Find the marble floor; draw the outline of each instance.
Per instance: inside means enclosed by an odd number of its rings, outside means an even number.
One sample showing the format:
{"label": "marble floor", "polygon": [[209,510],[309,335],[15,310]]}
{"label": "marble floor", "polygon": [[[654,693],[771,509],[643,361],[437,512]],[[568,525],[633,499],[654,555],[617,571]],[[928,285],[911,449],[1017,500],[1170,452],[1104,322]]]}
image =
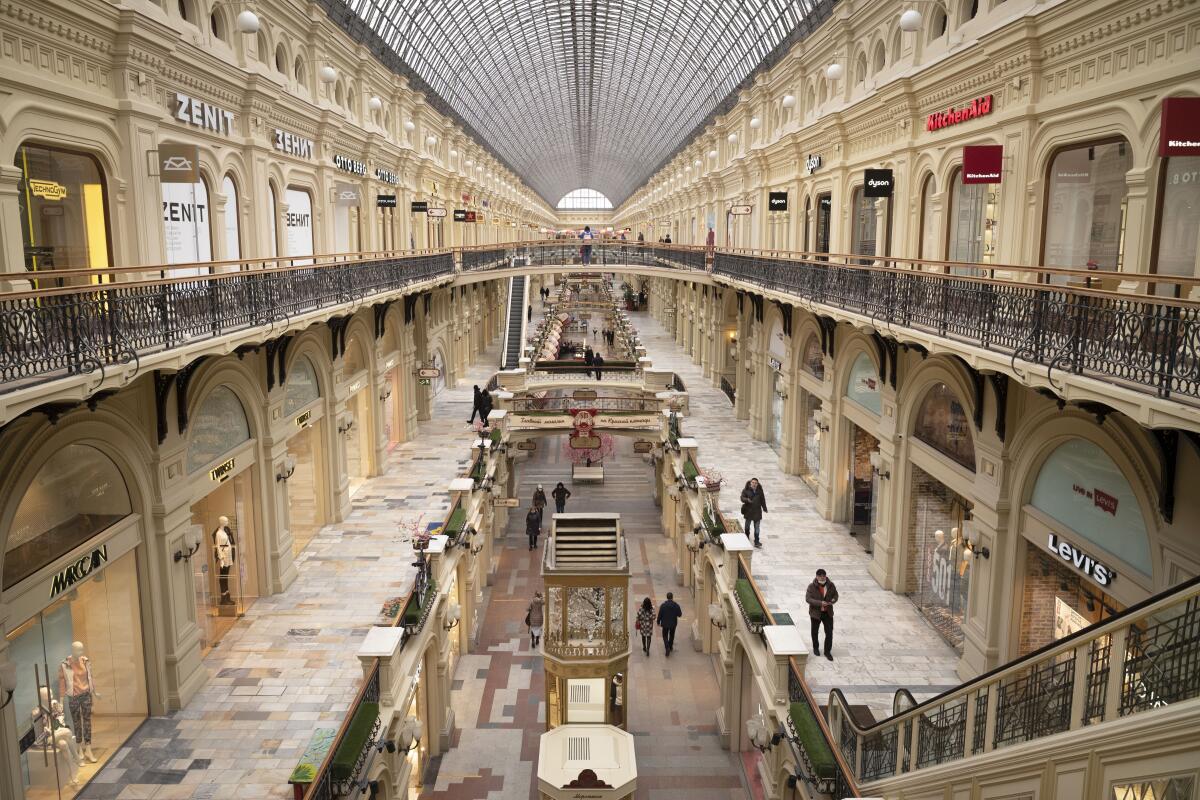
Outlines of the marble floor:
{"label": "marble floor", "polygon": [[469,462],[466,420],[470,412],[472,384],[486,382],[498,361],[498,344],[483,353],[456,388],[444,390],[434,399],[431,421],[421,423],[417,437],[392,449],[383,476],[366,479],[352,499],[352,511],[346,520],[317,530],[297,559],[298,577],[285,593],[258,599],[203,660],[209,680],[183,710],[148,720],[77,796],[88,800],[150,798],[280,799],[293,797],[287,779],[316,727],[337,727],[362,681],[356,648],[388,598],[405,595],[412,587],[411,547],[403,543],[398,524],[437,519],[448,507],[447,485]]}

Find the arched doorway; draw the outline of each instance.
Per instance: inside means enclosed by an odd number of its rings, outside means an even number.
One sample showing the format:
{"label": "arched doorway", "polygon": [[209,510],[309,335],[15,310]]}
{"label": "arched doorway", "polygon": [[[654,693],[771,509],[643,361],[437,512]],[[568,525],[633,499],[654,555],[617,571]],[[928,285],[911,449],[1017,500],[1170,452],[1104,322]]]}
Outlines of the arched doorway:
{"label": "arched doorway", "polygon": [[307,356],[301,355],[295,358],[289,367],[285,384],[284,417],[289,420],[287,441],[288,455],[294,462],[295,468],[287,483],[289,529],[293,539],[293,553],[297,556],[305,549],[320,528],[329,518],[327,459],[324,406],[316,368]]}
{"label": "arched doorway", "polygon": [[846,495],[846,513],[852,534],[869,553],[872,549],[872,538],[877,520],[878,481],[873,469],[872,457],[878,451],[879,441],[874,434],[878,429],[882,405],[880,380],[875,362],[864,352],[860,352],[849,367],[842,404],[842,413],[845,424],[846,460],[849,483]]}

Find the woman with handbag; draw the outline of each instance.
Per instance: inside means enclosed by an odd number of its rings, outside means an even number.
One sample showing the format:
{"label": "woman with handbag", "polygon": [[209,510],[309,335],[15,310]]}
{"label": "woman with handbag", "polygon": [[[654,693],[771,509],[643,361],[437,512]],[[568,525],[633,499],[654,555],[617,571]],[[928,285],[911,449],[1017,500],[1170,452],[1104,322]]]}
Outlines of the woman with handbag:
{"label": "woman with handbag", "polygon": [[544,600],[541,591],[536,591],[528,607],[525,622],[530,631],[532,647],[537,647],[543,632],[544,620]]}
{"label": "woman with handbag", "polygon": [[650,597],[645,597],[637,613],[635,625],[641,637],[642,645],[645,655],[649,656],[655,619],[654,607]]}

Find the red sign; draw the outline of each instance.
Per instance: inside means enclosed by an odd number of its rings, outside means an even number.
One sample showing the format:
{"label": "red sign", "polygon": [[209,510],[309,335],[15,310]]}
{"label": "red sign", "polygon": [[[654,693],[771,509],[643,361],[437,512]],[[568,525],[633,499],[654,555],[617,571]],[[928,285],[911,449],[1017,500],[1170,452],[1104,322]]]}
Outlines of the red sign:
{"label": "red sign", "polygon": [[963,152],[962,183],[967,184],[987,184],[1000,183],[1002,178],[1003,152],[1003,145],[980,145],[976,146],[964,146]]}
{"label": "red sign", "polygon": [[466,211],[465,222],[472,223],[476,222],[476,212],[468,210]]}
{"label": "red sign", "polygon": [[1163,99],[1160,132],[1159,156],[1200,155],[1200,97],[1169,97]]}
{"label": "red sign", "polygon": [[962,108],[951,108],[943,112],[935,112],[927,117],[926,131],[931,132],[972,119],[980,117],[991,113],[993,105],[993,95],[988,95],[973,100]]}

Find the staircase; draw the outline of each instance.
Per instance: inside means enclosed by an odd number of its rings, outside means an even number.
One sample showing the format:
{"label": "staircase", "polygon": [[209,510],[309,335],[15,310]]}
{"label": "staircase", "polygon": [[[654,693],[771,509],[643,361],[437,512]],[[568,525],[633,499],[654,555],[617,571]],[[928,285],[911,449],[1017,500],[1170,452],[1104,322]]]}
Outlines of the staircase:
{"label": "staircase", "polygon": [[501,369],[513,369],[518,368],[525,336],[527,305],[527,276],[519,275],[510,279],[508,314],[502,351]]}
{"label": "staircase", "polygon": [[[838,689],[832,690],[827,713],[831,738],[863,796],[954,796],[982,774],[991,780],[989,796],[1017,796],[1018,784],[1056,786],[1060,790],[1037,797],[1171,797],[1170,793],[1144,794],[1136,790],[1146,781],[1168,780],[1171,773],[1200,765],[1200,578],[1194,578],[1116,615],[975,678],[950,691],[918,704],[906,690],[898,691],[892,716],[874,723],[859,716]],[[1105,784],[1135,787],[1132,793],[1093,789]],[[1131,773],[1122,765],[1138,766]]]}

